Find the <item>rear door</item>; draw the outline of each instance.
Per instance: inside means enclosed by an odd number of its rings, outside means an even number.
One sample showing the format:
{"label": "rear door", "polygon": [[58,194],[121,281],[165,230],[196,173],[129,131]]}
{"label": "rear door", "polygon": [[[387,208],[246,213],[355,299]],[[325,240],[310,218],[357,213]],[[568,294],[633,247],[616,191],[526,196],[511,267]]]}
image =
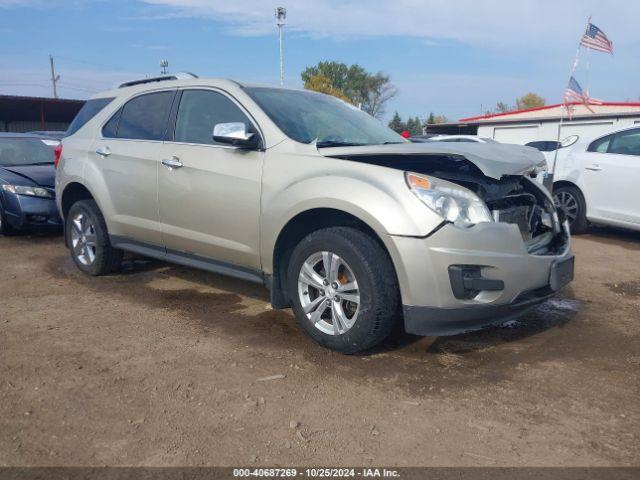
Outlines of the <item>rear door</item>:
{"label": "rear door", "polygon": [[104,196],[110,205],[101,206],[106,215],[110,233],[126,240],[134,240],[162,247],[161,227],[158,210],[158,166],[162,158],[162,142],[166,133],[169,114],[176,90],[163,90],[139,95],[131,99],[116,112],[104,126],[92,150],[92,154],[102,174],[108,194]]}
{"label": "rear door", "polygon": [[587,151],[582,159],[584,189],[591,217],[608,219],[616,221],[640,224],[640,191],[637,186],[640,179],[640,128],[620,132],[600,138],[590,144]]}
{"label": "rear door", "polygon": [[168,253],[188,254],[233,265],[257,269],[261,268],[259,253],[259,233],[261,182],[264,151],[248,150],[215,142],[212,136],[214,126],[219,123],[244,122],[253,134],[260,135],[255,123],[239,103],[224,92],[212,89],[184,89],[178,95],[179,106],[175,111],[174,135],[165,144],[163,158],[180,164],[178,168],[161,165],[159,169],[159,206],[164,242]]}

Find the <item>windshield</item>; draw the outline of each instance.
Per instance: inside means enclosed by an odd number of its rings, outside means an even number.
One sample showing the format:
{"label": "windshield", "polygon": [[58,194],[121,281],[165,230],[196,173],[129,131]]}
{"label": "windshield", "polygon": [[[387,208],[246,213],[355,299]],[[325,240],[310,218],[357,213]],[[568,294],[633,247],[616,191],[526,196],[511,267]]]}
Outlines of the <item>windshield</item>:
{"label": "windshield", "polygon": [[16,166],[40,164],[54,164],[54,150],[53,146],[46,145],[42,140],[35,138],[0,138],[0,166]]}
{"label": "windshield", "polygon": [[302,143],[310,143],[317,139],[318,147],[349,145],[369,145],[391,143],[405,143],[406,140],[374,118],[351,105],[334,97],[313,92],[261,87],[248,87],[244,89],[283,132],[292,139]]}

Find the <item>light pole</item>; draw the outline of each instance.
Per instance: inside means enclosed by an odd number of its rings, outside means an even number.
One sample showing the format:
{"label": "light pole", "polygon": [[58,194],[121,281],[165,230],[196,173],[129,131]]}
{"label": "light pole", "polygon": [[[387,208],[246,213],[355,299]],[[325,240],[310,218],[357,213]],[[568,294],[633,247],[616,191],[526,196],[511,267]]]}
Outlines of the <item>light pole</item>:
{"label": "light pole", "polygon": [[278,28],[279,34],[279,44],[280,66],[280,85],[284,87],[284,65],[283,42],[283,29],[285,24],[286,16],[286,8],[282,7],[277,7],[275,10],[276,23]]}

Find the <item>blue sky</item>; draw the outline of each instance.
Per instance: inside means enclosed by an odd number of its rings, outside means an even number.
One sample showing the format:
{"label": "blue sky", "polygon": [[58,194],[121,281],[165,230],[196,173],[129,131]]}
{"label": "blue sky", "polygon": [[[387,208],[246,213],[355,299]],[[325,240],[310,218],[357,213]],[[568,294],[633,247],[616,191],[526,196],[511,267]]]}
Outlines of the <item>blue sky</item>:
{"label": "blue sky", "polygon": [[[167,58],[171,71],[192,71],[202,76],[222,76],[244,81],[276,84],[279,78],[277,38],[273,15],[274,6],[283,5],[289,10],[285,38],[286,85],[300,88],[300,71],[322,59],[357,63],[372,71],[382,71],[390,75],[400,94],[387,108],[387,118],[397,109],[403,117],[417,115],[424,119],[431,111],[454,119],[478,114],[500,101],[512,103],[516,97],[530,91],[540,93],[550,104],[560,101],[581,32],[588,16],[614,41],[615,56],[585,51],[576,77],[598,99],[614,101],[639,100],[640,38],[632,18],[640,18],[640,2],[617,0],[486,0],[482,1],[408,0],[385,1],[327,0],[111,0],[0,0],[0,94],[51,96],[47,54],[53,54],[60,77],[59,95],[69,98],[85,98],[93,92],[110,88],[117,82],[159,72],[159,60]],[[587,82],[587,59],[591,63]]]}

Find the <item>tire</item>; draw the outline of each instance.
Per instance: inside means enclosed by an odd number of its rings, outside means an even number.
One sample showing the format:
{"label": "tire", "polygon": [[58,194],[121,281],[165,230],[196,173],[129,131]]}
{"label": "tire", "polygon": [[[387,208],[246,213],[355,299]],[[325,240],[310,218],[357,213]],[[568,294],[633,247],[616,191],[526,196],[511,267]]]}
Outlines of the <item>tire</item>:
{"label": "tire", "polygon": [[585,233],[588,227],[588,223],[586,215],[586,203],[583,195],[578,187],[566,185],[554,188],[553,197],[556,207],[560,207],[564,208],[569,222],[571,233],[576,235]]}
{"label": "tire", "polygon": [[18,231],[12,226],[9,223],[4,212],[4,210],[0,203],[0,235],[7,236],[11,236],[16,235]]}
{"label": "tire", "polygon": [[[333,227],[316,231],[305,237],[293,250],[287,272],[287,290],[296,319],[304,331],[322,346],[346,354],[353,354],[372,348],[384,340],[392,331],[400,312],[400,296],[395,271],[388,255],[378,242],[365,233],[350,227]],[[326,276],[327,254],[330,254],[330,264],[335,266]],[[317,276],[309,273],[307,268],[312,265]],[[305,313],[305,306],[312,309]],[[328,284],[323,284],[321,280],[327,280]],[[318,308],[312,308],[317,302]],[[351,301],[357,298],[357,303]]]}
{"label": "tire", "polygon": [[92,276],[97,276],[112,273],[119,269],[123,256],[122,250],[116,249],[111,246],[105,221],[95,201],[91,200],[82,200],[73,204],[66,218],[65,225],[65,236],[73,261],[82,272]]}

